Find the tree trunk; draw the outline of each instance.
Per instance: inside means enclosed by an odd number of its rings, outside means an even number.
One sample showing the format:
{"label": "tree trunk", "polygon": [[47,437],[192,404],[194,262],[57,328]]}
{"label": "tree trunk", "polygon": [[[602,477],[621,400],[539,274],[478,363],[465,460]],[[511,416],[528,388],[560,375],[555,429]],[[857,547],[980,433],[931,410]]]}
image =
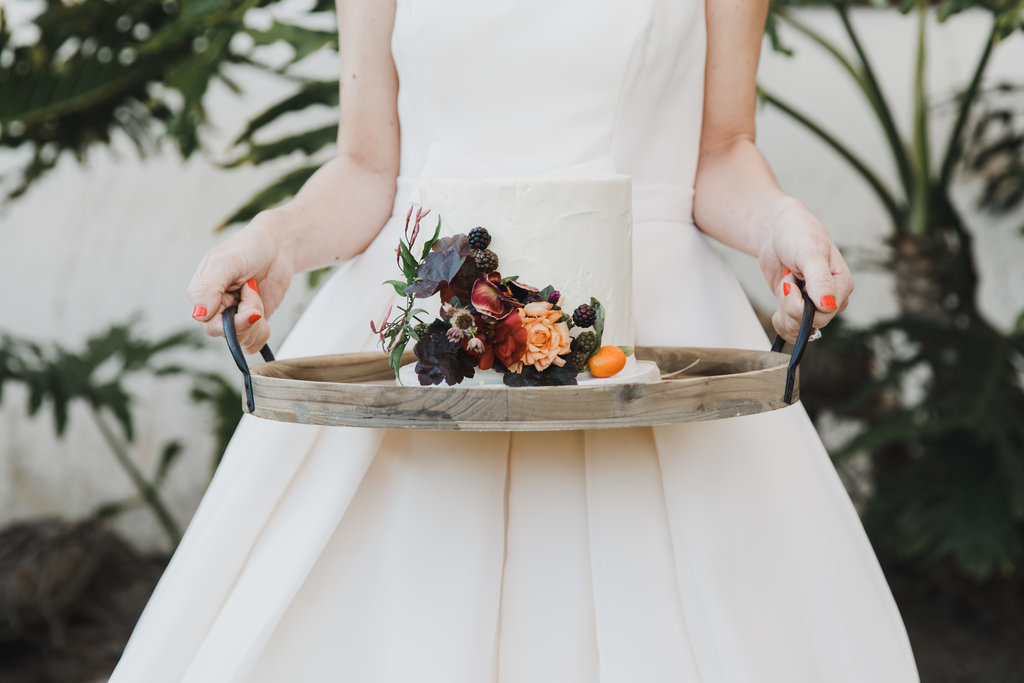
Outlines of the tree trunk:
{"label": "tree trunk", "polygon": [[892,241],[892,269],[899,308],[904,316],[929,322],[941,327],[957,327],[963,329],[973,322],[977,315],[975,300],[978,281],[972,238],[958,213],[945,197],[938,200],[934,212],[936,220],[923,235],[906,233],[896,235]]}

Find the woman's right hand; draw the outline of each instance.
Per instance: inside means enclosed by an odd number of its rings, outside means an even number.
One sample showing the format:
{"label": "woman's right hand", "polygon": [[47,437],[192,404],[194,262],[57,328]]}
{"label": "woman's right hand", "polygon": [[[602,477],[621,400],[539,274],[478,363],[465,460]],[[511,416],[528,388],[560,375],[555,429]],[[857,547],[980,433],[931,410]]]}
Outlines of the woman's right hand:
{"label": "woman's right hand", "polygon": [[338,2],[340,77],[346,94],[340,99],[338,148],[335,156],[316,171],[290,201],[258,214],[249,224],[213,249],[202,260],[187,290],[194,309],[193,318],[203,323],[207,335],[223,336],[221,312],[240,298],[234,321],[243,350],[255,354],[271,336],[267,319],[281,303],[295,273],[331,265],[362,253],[392,215],[400,157],[397,102],[398,78],[390,50],[396,11],[395,0],[344,0]]}
{"label": "woman's right hand", "polygon": [[206,334],[214,337],[223,336],[222,313],[227,306],[238,303],[234,320],[240,344],[247,353],[256,353],[270,338],[269,318],[283,300],[295,271],[280,245],[276,223],[281,220],[280,211],[272,209],[260,213],[245,227],[208,252],[199,265],[188,287],[188,296],[193,306],[193,318],[202,323]]}

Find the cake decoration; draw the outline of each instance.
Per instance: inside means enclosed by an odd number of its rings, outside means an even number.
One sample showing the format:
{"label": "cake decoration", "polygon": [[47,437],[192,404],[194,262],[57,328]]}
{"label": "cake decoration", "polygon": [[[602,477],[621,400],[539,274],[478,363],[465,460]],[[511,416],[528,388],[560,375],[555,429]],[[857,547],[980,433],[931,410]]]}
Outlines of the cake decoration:
{"label": "cake decoration", "polygon": [[[604,308],[596,298],[577,306],[570,315],[563,307],[563,297],[551,284],[539,289],[520,280],[519,275],[503,276],[498,270],[500,258],[490,247],[492,239],[486,227],[478,226],[466,233],[442,238],[440,216],[432,235],[417,248],[423,220],[431,211],[411,206],[406,218],[404,239],[400,239],[395,258],[405,278],[385,281],[406,299],[393,316],[390,307],[380,323],[369,323],[389,357],[390,365],[398,378],[402,355],[410,341],[417,359],[415,371],[421,385],[457,385],[480,370],[498,370],[506,386],[541,386],[577,384],[577,374],[589,370],[597,377],[610,377],[623,368],[631,349],[601,345],[605,316]],[[427,299],[440,294],[441,303],[437,318],[426,320],[427,310],[417,305],[417,299]]]}

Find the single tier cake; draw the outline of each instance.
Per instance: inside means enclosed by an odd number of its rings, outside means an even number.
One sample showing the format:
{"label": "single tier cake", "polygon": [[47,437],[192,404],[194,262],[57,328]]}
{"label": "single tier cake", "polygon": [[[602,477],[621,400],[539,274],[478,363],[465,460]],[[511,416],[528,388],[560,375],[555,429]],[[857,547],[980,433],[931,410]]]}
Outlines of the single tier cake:
{"label": "single tier cake", "polygon": [[[552,286],[557,292],[546,296],[553,303],[557,300],[568,319],[579,305],[599,301],[602,317],[601,347],[622,347],[629,351],[634,344],[634,324],[632,312],[632,236],[631,181],[626,175],[594,177],[468,180],[464,179],[424,179],[420,185],[419,205],[431,212],[420,233],[429,231],[439,218],[441,238],[468,235],[473,256],[480,254],[481,233],[486,235],[488,256],[481,257],[486,269],[496,271],[489,277],[501,287],[501,279],[514,275],[519,283],[539,289]],[[637,363],[632,355],[627,355],[624,367],[611,377],[595,378],[584,368],[575,379],[581,383],[657,381],[657,367],[650,363]],[[472,378],[464,377],[458,384],[502,384],[504,372],[476,369]],[[417,375],[415,363],[401,368],[400,382],[414,385],[424,383]],[[440,311],[436,295],[430,304],[417,300],[417,306],[428,310],[426,318],[433,319]],[[538,312],[536,305],[518,309],[524,321]],[[458,301],[475,314],[480,307],[470,307],[470,301]],[[570,356],[564,353],[554,361],[560,366]],[[581,326],[568,323],[577,337]],[[493,257],[498,261],[493,268],[488,260]],[[559,317],[553,312],[547,316],[553,321]],[[463,341],[464,348],[476,349]]]}

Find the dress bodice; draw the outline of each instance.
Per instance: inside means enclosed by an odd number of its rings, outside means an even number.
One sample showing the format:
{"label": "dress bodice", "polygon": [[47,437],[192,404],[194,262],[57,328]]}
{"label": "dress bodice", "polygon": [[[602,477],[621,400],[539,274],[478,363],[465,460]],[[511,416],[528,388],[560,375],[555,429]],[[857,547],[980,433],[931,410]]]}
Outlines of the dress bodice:
{"label": "dress bodice", "polygon": [[675,186],[682,194],[692,193],[699,142],[705,43],[703,0],[449,0],[398,0],[392,47],[399,79],[398,107],[401,129],[401,178],[417,178],[438,151],[464,160],[464,166],[507,174],[527,175],[599,163],[607,170],[630,175],[642,194],[644,186]]}

